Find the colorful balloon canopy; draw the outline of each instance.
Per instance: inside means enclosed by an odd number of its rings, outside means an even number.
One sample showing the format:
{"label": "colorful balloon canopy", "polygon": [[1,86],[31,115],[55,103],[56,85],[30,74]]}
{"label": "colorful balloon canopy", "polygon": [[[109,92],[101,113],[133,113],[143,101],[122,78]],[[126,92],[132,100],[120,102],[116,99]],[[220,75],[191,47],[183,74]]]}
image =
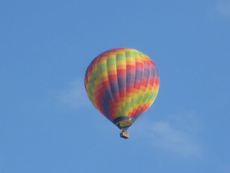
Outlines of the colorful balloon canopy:
{"label": "colorful balloon canopy", "polygon": [[89,98],[93,104],[101,113],[122,130],[121,136],[125,138],[129,136],[123,134],[133,123],[137,118],[139,116],[149,108],[154,102],[157,96],[159,90],[159,86],[160,82],[159,75],[156,65],[148,56],[139,51],[134,49],[124,48],[119,48],[106,51],[95,58],[88,67],[85,76],[85,87]]}

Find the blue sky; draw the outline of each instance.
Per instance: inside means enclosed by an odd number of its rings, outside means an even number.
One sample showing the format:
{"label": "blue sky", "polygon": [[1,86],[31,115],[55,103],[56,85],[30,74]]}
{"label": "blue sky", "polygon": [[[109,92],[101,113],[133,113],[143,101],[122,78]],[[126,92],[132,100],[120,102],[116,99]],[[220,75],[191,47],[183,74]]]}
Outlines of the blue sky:
{"label": "blue sky", "polygon": [[[67,173],[114,172],[150,173],[154,172],[163,173],[173,172],[180,173],[230,173],[230,140],[229,136],[230,130],[230,94],[229,90],[230,86],[230,0],[199,0],[187,1],[177,0],[173,1],[148,0],[106,1],[108,0],[89,1],[85,0],[67,1],[52,0],[30,1],[2,0],[0,6],[0,173]],[[97,112],[89,101],[84,90],[83,81],[85,70],[92,59],[101,52],[114,47],[126,47],[135,48],[144,52],[154,59],[158,66],[161,78],[161,86],[158,98],[155,103],[130,129],[131,138],[127,140],[119,139],[119,130]]]}

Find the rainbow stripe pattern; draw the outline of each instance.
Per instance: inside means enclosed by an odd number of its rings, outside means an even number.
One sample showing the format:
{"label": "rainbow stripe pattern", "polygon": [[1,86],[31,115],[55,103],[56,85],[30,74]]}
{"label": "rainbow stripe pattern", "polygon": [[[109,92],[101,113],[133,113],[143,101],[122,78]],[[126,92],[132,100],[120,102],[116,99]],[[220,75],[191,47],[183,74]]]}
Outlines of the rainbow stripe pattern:
{"label": "rainbow stripe pattern", "polygon": [[95,107],[106,117],[121,129],[126,129],[132,125],[136,118],[148,109],[154,102],[157,96],[159,90],[160,80],[158,71],[155,62],[146,55],[139,51],[134,49],[124,48],[119,48],[106,51],[95,58],[88,67],[85,76],[85,87],[89,98]]}

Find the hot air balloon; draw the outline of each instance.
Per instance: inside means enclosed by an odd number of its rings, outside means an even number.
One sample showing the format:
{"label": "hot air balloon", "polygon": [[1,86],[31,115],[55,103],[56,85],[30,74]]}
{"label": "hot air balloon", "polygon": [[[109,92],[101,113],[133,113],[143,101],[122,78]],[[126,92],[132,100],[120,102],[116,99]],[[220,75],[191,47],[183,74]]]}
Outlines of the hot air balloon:
{"label": "hot air balloon", "polygon": [[101,113],[121,130],[120,136],[126,139],[129,137],[127,129],[135,122],[135,120],[153,104],[158,94],[160,81],[159,74],[155,63],[145,54],[135,49],[125,48],[118,48],[116,49],[108,50],[97,56],[91,63],[86,70],[84,84],[89,98],[93,104]]}

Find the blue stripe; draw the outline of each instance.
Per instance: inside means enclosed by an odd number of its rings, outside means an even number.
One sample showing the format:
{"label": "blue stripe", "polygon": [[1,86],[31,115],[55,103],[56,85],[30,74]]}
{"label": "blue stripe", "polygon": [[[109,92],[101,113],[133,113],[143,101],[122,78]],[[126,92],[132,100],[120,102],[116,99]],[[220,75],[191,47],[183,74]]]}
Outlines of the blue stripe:
{"label": "blue stripe", "polygon": [[105,92],[103,98],[102,97],[102,102],[103,112],[105,116],[109,119],[111,119],[110,116],[111,116],[110,113],[110,103],[112,99],[111,94],[110,96],[110,92],[108,89],[103,92]]}

